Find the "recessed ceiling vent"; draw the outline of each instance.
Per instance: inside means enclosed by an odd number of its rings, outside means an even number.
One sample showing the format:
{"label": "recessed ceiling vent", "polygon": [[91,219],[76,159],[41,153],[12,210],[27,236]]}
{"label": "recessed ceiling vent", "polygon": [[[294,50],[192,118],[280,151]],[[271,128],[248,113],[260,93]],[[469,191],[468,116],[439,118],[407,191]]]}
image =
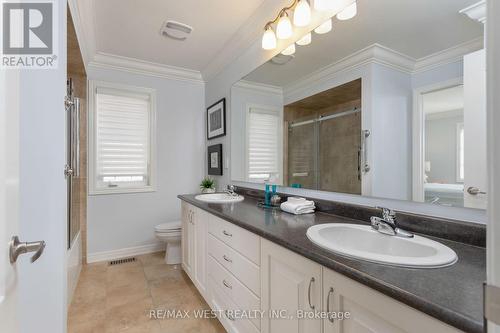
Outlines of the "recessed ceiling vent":
{"label": "recessed ceiling vent", "polygon": [[190,26],[179,22],[169,20],[165,22],[162,26],[160,33],[164,36],[172,39],[182,41],[186,40],[188,36],[193,30],[194,29]]}
{"label": "recessed ceiling vent", "polygon": [[284,55],[280,53],[280,54],[277,55],[270,60],[273,64],[280,65],[284,65],[294,59],[295,56],[293,55]]}

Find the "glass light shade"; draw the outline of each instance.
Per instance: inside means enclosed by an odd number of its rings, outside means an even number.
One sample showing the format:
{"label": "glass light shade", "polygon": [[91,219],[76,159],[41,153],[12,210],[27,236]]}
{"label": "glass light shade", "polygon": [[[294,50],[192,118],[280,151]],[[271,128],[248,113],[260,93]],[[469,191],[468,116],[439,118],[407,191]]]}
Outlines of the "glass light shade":
{"label": "glass light shade", "polygon": [[348,20],[356,16],[357,12],[357,4],[355,1],[354,3],[347,7],[336,15],[339,20]]}
{"label": "glass light shade", "polygon": [[314,0],[314,6],[315,10],[322,11],[335,9],[337,5],[337,0]]}
{"label": "glass light shade", "polygon": [[262,41],[262,48],[266,50],[272,50],[276,48],[277,44],[276,36],[272,28],[267,28],[263,36]]}
{"label": "glass light shade", "polygon": [[315,29],[314,32],[318,34],[324,34],[330,32],[332,29],[332,21],[333,20],[329,19]]}
{"label": "glass light shade", "polygon": [[293,21],[294,25],[298,27],[302,27],[306,26],[310,23],[311,19],[311,10],[309,4],[306,0],[300,0],[295,8]]}
{"label": "glass light shade", "polygon": [[288,16],[288,15],[285,14],[279,19],[276,30],[276,34],[279,39],[287,39],[291,37],[293,33],[293,30],[291,21]]}
{"label": "glass light shade", "polygon": [[286,49],[281,52],[282,55],[289,56],[294,54],[296,50],[295,45],[295,43],[292,43],[291,45],[286,48]]}
{"label": "glass light shade", "polygon": [[299,40],[296,43],[301,46],[309,45],[311,43],[311,39],[312,39],[311,33],[308,33]]}

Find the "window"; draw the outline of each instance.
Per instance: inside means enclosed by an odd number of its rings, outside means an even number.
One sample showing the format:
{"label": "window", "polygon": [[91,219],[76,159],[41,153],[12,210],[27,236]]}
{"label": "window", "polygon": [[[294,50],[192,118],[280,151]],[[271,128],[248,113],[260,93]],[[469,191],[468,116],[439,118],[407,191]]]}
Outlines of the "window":
{"label": "window", "polygon": [[281,162],[281,112],[260,107],[249,107],[247,114],[247,150],[246,154],[247,166],[247,176],[249,181],[256,182],[263,182],[270,181],[280,184]]}
{"label": "window", "polygon": [[90,99],[89,128],[90,137],[89,154],[90,159],[89,172],[89,190],[90,194],[141,192],[154,190],[153,183],[153,168],[155,104],[155,93],[152,89],[130,87],[101,82],[91,82],[89,91],[91,91]]}
{"label": "window", "polygon": [[464,123],[458,123],[457,126],[457,178],[457,182],[462,183],[464,182],[464,128]]}

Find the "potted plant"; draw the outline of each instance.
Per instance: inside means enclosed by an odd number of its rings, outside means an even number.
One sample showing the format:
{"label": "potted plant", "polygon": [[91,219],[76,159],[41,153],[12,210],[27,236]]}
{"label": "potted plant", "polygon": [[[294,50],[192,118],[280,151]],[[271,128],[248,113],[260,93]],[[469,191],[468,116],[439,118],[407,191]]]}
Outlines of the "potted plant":
{"label": "potted plant", "polygon": [[201,181],[200,186],[201,192],[205,194],[210,193],[215,193],[215,183],[214,179],[210,178],[211,177],[206,177]]}

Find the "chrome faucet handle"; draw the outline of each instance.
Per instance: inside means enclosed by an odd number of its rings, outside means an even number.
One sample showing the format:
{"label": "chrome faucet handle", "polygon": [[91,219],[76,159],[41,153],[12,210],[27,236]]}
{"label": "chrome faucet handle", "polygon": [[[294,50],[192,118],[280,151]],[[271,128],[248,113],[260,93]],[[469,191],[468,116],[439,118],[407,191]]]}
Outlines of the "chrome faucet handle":
{"label": "chrome faucet handle", "polygon": [[227,190],[226,188],[225,193],[227,193],[227,194],[232,196],[236,196],[238,194],[235,191],[235,186],[233,185],[227,185]]}
{"label": "chrome faucet handle", "polygon": [[377,206],[374,208],[382,210],[382,218],[388,222],[392,222],[395,223],[396,217],[396,212],[393,210],[388,208]]}

